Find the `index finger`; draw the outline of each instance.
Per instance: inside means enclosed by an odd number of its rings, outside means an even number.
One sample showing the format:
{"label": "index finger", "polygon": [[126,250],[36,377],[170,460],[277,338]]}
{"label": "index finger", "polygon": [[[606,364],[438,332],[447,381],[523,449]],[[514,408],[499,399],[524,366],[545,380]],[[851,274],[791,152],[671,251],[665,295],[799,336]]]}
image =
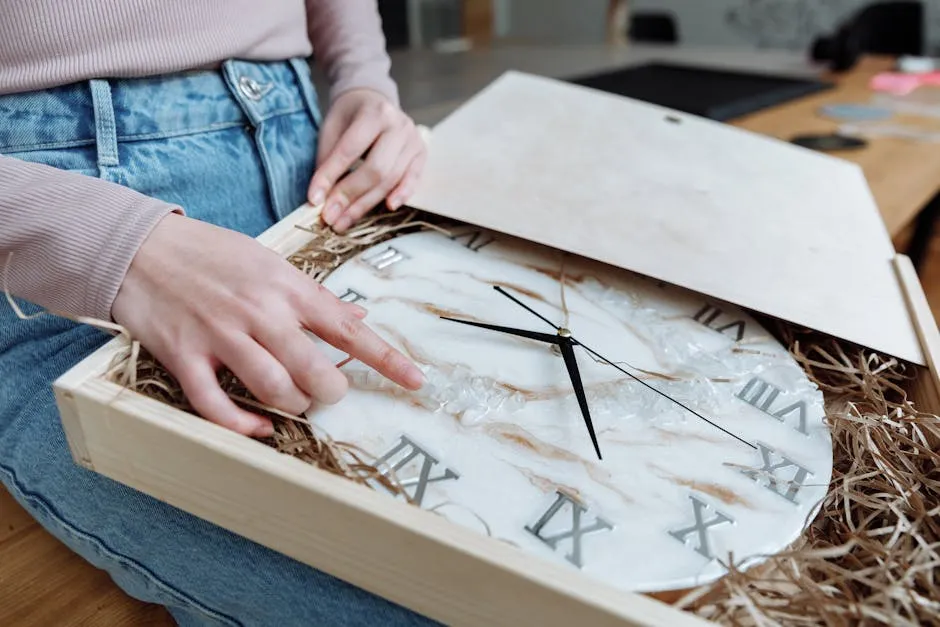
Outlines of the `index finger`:
{"label": "index finger", "polygon": [[327,300],[321,298],[312,303],[304,321],[305,326],[312,332],[339,350],[371,367],[387,378],[408,389],[417,390],[424,384],[424,375],[414,362],[384,340],[359,317]]}
{"label": "index finger", "polygon": [[329,154],[325,156],[322,163],[316,168],[311,183],[311,188],[318,188],[324,190],[330,190],[354,165],[372,145],[380,134],[381,128],[379,121],[365,116],[358,116],[344,132]]}

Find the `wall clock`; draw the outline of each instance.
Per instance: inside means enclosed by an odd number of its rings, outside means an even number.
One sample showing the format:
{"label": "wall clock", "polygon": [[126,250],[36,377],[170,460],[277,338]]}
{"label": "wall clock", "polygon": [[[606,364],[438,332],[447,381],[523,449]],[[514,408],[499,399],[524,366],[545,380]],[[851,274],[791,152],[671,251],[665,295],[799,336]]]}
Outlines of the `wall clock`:
{"label": "wall clock", "polygon": [[[622,589],[647,592],[683,589],[721,577],[730,560],[745,567],[784,548],[799,536],[824,499],[831,474],[831,440],[824,421],[823,397],[779,342],[741,310],[666,284],[514,237],[463,226],[456,229],[420,231],[394,237],[360,252],[331,272],[322,283],[340,298],[366,307],[370,326],[421,365],[428,383],[416,393],[404,390],[355,360],[342,367],[351,382],[348,397],[338,405],[310,407],[307,419],[334,440],[354,444],[379,460],[378,468],[395,476],[410,500],[416,506]],[[321,343],[338,363],[346,356]]]}

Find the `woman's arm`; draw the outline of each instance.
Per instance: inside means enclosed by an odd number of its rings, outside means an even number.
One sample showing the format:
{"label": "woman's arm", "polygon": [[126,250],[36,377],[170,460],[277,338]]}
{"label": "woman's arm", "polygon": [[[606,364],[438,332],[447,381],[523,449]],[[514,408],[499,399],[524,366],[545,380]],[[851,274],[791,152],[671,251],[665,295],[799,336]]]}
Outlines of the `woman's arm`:
{"label": "woman's arm", "polygon": [[382,94],[391,104],[399,105],[397,86],[389,75],[391,63],[386,51],[386,46],[380,18],[375,0],[306,0],[308,20],[308,33],[313,47],[315,62],[324,72],[330,83],[329,102],[330,106],[342,94],[352,89],[368,88]]}
{"label": "woman's arm", "polygon": [[[309,31],[317,64],[321,66],[330,81],[329,109],[320,132],[316,171],[310,184],[308,198],[314,205],[326,202],[322,218],[337,231],[344,231],[363,215],[381,203],[393,210],[401,206],[414,191],[426,160],[426,147],[413,122],[400,108],[397,88],[389,73],[391,63],[385,48],[385,41],[375,0],[307,0]],[[364,163],[348,176],[349,169],[369,151]]]}
{"label": "woman's arm", "polygon": [[135,254],[154,226],[170,212],[183,212],[179,207],[145,196],[128,188],[97,179],[0,155],[0,267],[5,273],[7,287],[12,294],[60,314],[110,320],[112,304]]}
{"label": "woman's arm", "polygon": [[247,435],[271,435],[271,421],[237,407],[218,385],[216,373],[222,364],[231,369],[262,402],[299,415],[313,402],[336,403],[348,389],[345,376],[306,338],[304,328],[401,385],[416,390],[424,377],[413,363],[364,325],[362,308],[339,300],[296,268],[249,236],[180,215],[181,209],[109,182],[7,157],[0,157],[0,258],[9,265],[9,292],[59,314],[90,316],[119,323],[177,378],[188,399],[203,417]]}

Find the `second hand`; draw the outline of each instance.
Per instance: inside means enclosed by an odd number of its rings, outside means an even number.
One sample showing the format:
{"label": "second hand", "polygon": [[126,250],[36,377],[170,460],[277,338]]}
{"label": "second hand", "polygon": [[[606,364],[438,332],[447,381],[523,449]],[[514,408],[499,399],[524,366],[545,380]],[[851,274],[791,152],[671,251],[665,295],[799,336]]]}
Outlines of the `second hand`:
{"label": "second hand", "polygon": [[[684,404],[645,382],[616,364],[601,355],[575,338],[571,337],[572,342],[579,345],[592,355],[630,377],[642,385],[671,401],[709,424],[753,449],[758,449],[755,445],[749,442],[720,426]],[[566,330],[559,327],[527,305],[507,292],[501,286],[493,286],[494,289],[545,322],[557,331]]]}

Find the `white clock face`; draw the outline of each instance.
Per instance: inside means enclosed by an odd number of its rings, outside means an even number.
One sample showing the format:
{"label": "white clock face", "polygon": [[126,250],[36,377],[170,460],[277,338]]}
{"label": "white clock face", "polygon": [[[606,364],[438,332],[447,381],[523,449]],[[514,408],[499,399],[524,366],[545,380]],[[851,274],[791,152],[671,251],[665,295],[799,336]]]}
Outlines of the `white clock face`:
{"label": "white clock face", "polygon": [[[625,272],[506,236],[466,230],[451,237],[431,230],[400,236],[360,253],[332,273],[323,283],[337,295],[366,307],[370,326],[421,366],[429,382],[417,393],[404,390],[357,361],[343,367],[351,382],[349,395],[338,405],[312,407],[307,418],[333,439],[357,444],[393,470],[417,505],[549,560],[556,560],[611,585],[638,592],[682,589],[721,577],[732,552],[736,563],[778,552],[798,537],[826,494],[831,472],[831,441],[823,419],[823,397],[780,344],[741,310]],[[578,343],[573,348],[602,459],[598,458],[560,348],[552,344],[451,321],[440,316],[556,335],[553,328],[504,294],[511,295],[558,326],[567,327]],[[617,364],[629,374],[592,357],[587,348]],[[346,356],[326,346],[337,362]]]}

